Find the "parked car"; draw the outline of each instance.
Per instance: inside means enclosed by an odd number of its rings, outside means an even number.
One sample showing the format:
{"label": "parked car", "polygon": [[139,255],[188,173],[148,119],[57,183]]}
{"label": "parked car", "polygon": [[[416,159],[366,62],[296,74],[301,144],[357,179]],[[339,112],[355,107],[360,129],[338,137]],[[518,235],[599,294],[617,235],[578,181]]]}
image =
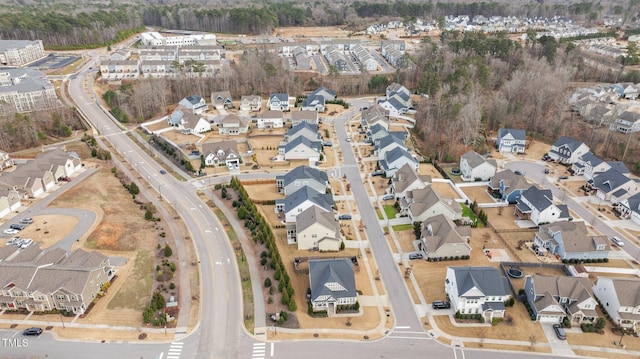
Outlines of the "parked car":
{"label": "parked car", "polygon": [[371,173],[371,176],[381,176],[385,173],[382,171],[375,171]]}
{"label": "parked car", "polygon": [[19,231],[19,230],[12,228],[8,228],[10,229],[5,229],[3,232],[4,234],[13,235],[18,233]]}
{"label": "parked car", "polygon": [[26,329],[23,331],[23,335],[28,336],[37,336],[41,335],[43,331],[41,328],[37,327],[34,327]]}
{"label": "parked car", "polygon": [[523,175],[521,171],[517,170],[513,172],[515,173],[513,174],[519,175]]}
{"label": "parked car", "polygon": [[160,170],[160,174],[166,175],[164,174],[168,173],[164,170]]}
{"label": "parked car", "polygon": [[564,180],[568,179],[568,176],[563,176],[565,175],[561,176],[560,175],[559,179]]}
{"label": "parked car", "polygon": [[323,146],[331,147],[333,144],[332,142],[328,141],[327,141],[323,143]]}
{"label": "parked car", "polygon": [[396,197],[392,194],[387,194],[382,197],[382,200],[391,200],[395,198]]}
{"label": "parked car", "polygon": [[338,219],[341,220],[350,220],[352,219],[352,215],[350,214],[342,214],[338,216]]}
{"label": "parked car", "polygon": [[18,237],[13,237],[6,243],[7,247],[9,245],[15,245],[19,240],[20,242],[20,238]]}
{"label": "parked car", "polygon": [[615,244],[620,247],[622,247],[624,246],[624,242],[619,238],[615,236],[613,236],[612,238],[611,236],[611,241]]}
{"label": "parked car", "polygon": [[412,260],[422,259],[423,257],[423,255],[419,253],[412,253],[409,255],[409,259]]}
{"label": "parked car", "polygon": [[19,231],[24,229],[26,226],[23,224],[14,224],[16,223],[10,225],[11,230],[12,229],[15,229]]}
{"label": "parked car", "polygon": [[450,309],[451,305],[450,306],[450,302],[444,301],[436,301],[432,303],[432,308],[435,309]]}
{"label": "parked car", "polygon": [[549,168],[545,168],[544,171],[545,174],[549,174],[550,172]]}
{"label": "parked car", "polygon": [[30,246],[33,242],[34,241],[30,238],[25,239],[21,240],[20,245],[19,247],[23,249],[24,249]]}
{"label": "parked car", "polygon": [[20,224],[22,224],[26,225],[31,224],[33,223],[33,219],[29,217],[25,218],[20,221]]}
{"label": "parked car", "polygon": [[351,140],[350,136],[347,136],[346,139],[347,142],[350,142]]}
{"label": "parked car", "polygon": [[554,330],[558,339],[565,340],[566,340],[566,334],[564,330],[560,324],[554,324],[553,327]]}

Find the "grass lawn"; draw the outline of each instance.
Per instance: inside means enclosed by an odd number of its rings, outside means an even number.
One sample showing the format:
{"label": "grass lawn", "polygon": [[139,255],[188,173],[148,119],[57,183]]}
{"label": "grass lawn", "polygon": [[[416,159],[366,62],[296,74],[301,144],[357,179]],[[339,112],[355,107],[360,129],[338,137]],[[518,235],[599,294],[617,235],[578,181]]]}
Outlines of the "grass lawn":
{"label": "grass lawn", "polygon": [[383,209],[388,219],[394,219],[396,216],[397,212],[394,206],[392,205],[384,205]]}
{"label": "grass lawn", "polygon": [[375,209],[378,219],[383,219],[383,217],[382,213],[379,208],[376,207]]}
{"label": "grass lawn", "polygon": [[398,225],[392,226],[392,229],[397,232],[402,231],[413,230],[413,224],[401,224],[403,225]]}
{"label": "grass lawn", "polygon": [[470,218],[473,221],[477,222],[477,228],[483,228],[483,223],[477,219],[477,217],[473,211],[466,205],[462,203],[459,204],[462,208],[462,216]]}
{"label": "grass lawn", "polygon": [[[149,305],[149,294],[152,290],[154,267],[153,255],[150,251],[142,250],[137,253],[135,260],[134,267],[132,271],[121,288],[107,306],[108,309],[114,309],[125,308],[137,310],[142,310]],[[124,278],[119,280],[126,280]]]}

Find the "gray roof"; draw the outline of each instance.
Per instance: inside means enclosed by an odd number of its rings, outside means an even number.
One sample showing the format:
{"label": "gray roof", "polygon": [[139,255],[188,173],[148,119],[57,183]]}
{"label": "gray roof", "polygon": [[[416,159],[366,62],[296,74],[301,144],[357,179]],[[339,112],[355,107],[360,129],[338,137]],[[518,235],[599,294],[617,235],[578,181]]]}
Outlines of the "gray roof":
{"label": "gray roof", "polygon": [[202,101],[202,97],[200,95],[196,94],[193,95],[185,97],[186,100],[193,105],[197,105]]}
{"label": "gray roof", "polygon": [[423,187],[431,183],[431,176],[427,175],[418,175],[414,168],[408,164],[405,164],[399,169],[395,172],[393,179],[393,183],[394,189],[396,193],[401,193],[412,184],[417,181],[421,181],[419,182],[422,183]]}
{"label": "gray roof", "polygon": [[289,152],[301,144],[307,147],[316,150],[319,154],[322,149],[322,142],[318,140],[319,141],[312,141],[307,138],[303,136],[299,136],[283,145],[280,145],[279,148],[284,148],[285,153]]}
{"label": "gray roof", "polygon": [[272,93],[271,95],[270,93],[269,99],[277,98],[279,101],[284,102],[288,102],[289,97],[287,93]]}
{"label": "gray roof", "polygon": [[526,134],[525,130],[518,129],[502,128],[498,130],[498,141],[509,134],[515,139],[525,141],[526,139]]}
{"label": "gray roof", "polygon": [[581,156],[581,160],[585,163],[588,163],[593,167],[597,166],[605,161],[596,156],[593,152],[589,151]]}
{"label": "gray roof", "polygon": [[555,299],[564,298],[569,298],[571,302],[581,302],[593,296],[591,281],[585,277],[561,276],[550,276],[535,274],[530,277],[533,283],[536,296],[543,296],[546,294],[551,294]]}
{"label": "gray roof", "polygon": [[301,204],[308,200],[323,209],[327,211],[332,211],[332,207],[334,202],[333,197],[331,193],[319,193],[310,187],[308,186],[303,186],[303,187],[291,194],[287,196],[284,200],[284,210],[288,211],[298,207]]}
{"label": "gray roof", "polygon": [[313,95],[318,95],[322,96],[327,100],[332,100],[336,98],[336,92],[325,87],[321,86],[311,93]]}
{"label": "gray roof", "polygon": [[409,191],[406,196],[411,200],[410,207],[413,216],[418,216],[431,208],[438,203],[441,203],[450,209],[453,213],[460,214],[462,213],[462,208],[456,201],[450,198],[443,197],[431,186],[427,186],[426,188]]}
{"label": "gray roof", "polygon": [[640,214],[640,193],[638,193],[628,198],[627,199],[628,204],[630,210],[639,214]]}
{"label": "gray roof", "polygon": [[458,292],[461,297],[471,289],[476,288],[486,296],[505,296],[510,294],[506,277],[502,276],[498,270],[498,269],[491,267],[449,267],[454,271]]}
{"label": "gray roof", "polygon": [[[325,296],[329,298],[321,300],[344,298],[357,297],[353,266],[350,259],[346,258],[340,258],[338,259],[317,259],[309,260],[309,277],[311,293],[311,300],[315,301]],[[338,285],[334,288],[330,289],[329,283],[334,283]]]}
{"label": "gray roof", "polygon": [[405,149],[406,149],[406,147],[405,140],[396,136],[390,135],[390,134],[376,141],[374,148],[376,151],[384,148],[395,143]]}
{"label": "gray roof", "polygon": [[0,40],[0,51],[3,52],[7,50],[9,50],[19,48],[23,48],[29,45],[35,45],[39,43],[39,41],[35,40]]}
{"label": "gray roof", "polygon": [[293,111],[291,114],[291,120],[292,122],[303,121],[308,121],[317,122],[318,120],[318,113],[315,111]]}
{"label": "gray roof", "polygon": [[411,154],[406,150],[400,147],[397,147],[385,153],[385,161],[390,164],[403,157],[410,159],[415,162],[415,160]]}
{"label": "gray roof", "polygon": [[626,307],[636,307],[640,306],[640,279],[635,278],[631,279],[623,278],[606,278],[611,280],[616,292],[620,305]]}
{"label": "gray roof", "polygon": [[225,153],[225,158],[231,153],[238,155],[237,142],[233,140],[227,140],[225,141],[207,142],[202,144],[202,154],[206,157],[212,152],[215,156],[220,149]]}
{"label": "gray roof", "polygon": [[491,161],[486,159],[481,155],[474,151],[468,151],[468,152],[462,155],[460,159],[465,159],[471,168],[475,168],[481,165],[486,162],[494,166],[495,167],[497,167],[495,161]]}
{"label": "gray roof", "polygon": [[378,120],[382,120],[388,123],[389,121],[389,115],[388,111],[378,104],[375,105],[363,111],[361,115],[362,118],[369,126]]}
{"label": "gray roof", "polygon": [[567,146],[571,151],[572,152],[579,148],[583,143],[572,138],[566,136],[562,136],[555,142],[554,142],[553,146],[558,147]]}
{"label": "gray roof", "polygon": [[[589,236],[585,223],[581,221],[562,221],[540,226],[537,235],[544,241],[553,240],[562,242],[564,249],[566,253],[579,253],[595,251],[598,245],[604,245],[605,252],[611,249],[606,236]],[[559,233],[556,238],[552,238],[548,232]]]}
{"label": "gray roof", "polygon": [[614,169],[623,174],[628,174],[631,172],[630,171],[624,162],[620,161],[608,161],[609,166]]}
{"label": "gray roof", "polygon": [[309,107],[313,106],[314,107],[318,105],[325,106],[325,99],[323,96],[310,94],[302,101],[301,106],[302,107]]}
{"label": "gray roof", "polygon": [[498,189],[500,188],[500,182],[503,181],[505,188],[505,194],[509,194],[514,191],[519,190],[523,191],[527,189],[531,186],[526,180],[524,176],[516,175],[511,169],[506,169],[502,171],[497,173],[492,177],[490,182],[491,188]]}
{"label": "gray roof", "polygon": [[522,192],[520,202],[524,197],[530,202],[533,207],[539,211],[542,211],[549,207],[553,205],[553,196],[551,190],[541,189],[535,186],[531,186],[526,190]]}
{"label": "gray roof", "polygon": [[312,180],[317,182],[326,186],[328,183],[328,176],[326,172],[310,167],[306,165],[302,165],[293,169],[287,173],[282,176],[277,176],[278,179],[282,179],[284,187],[296,181]]}
{"label": "gray roof", "polygon": [[330,230],[334,233],[332,238],[339,239],[340,237],[340,227],[338,221],[337,221],[333,212],[327,212],[316,206],[311,206],[296,216],[296,232],[299,233],[317,223]]}
{"label": "gray roof", "polygon": [[2,69],[1,72],[8,72],[11,78],[21,78],[21,82],[7,86],[0,86],[0,92],[9,92],[16,91],[20,93],[25,93],[37,91],[42,91],[46,89],[53,88],[52,84],[42,72],[30,69],[25,69],[16,68],[12,69]]}
{"label": "gray roof", "polygon": [[310,123],[306,121],[301,121],[300,123],[288,130],[285,136],[288,137],[292,137],[302,131],[309,131],[307,132],[316,134],[314,137],[318,139],[322,138],[318,129],[318,125]]}
{"label": "gray roof", "polygon": [[622,185],[632,180],[629,179],[629,178],[615,169],[611,168],[609,170],[595,174],[593,178],[589,182],[592,186],[606,193],[609,193],[617,189]]}
{"label": "gray roof", "polygon": [[[429,218],[422,223],[422,237],[424,238],[427,249],[430,252],[434,252],[439,248],[446,244],[462,244],[467,245],[467,240],[471,235],[471,228],[468,226],[456,226],[454,222],[449,218],[442,214]],[[428,231],[430,227],[431,232]]]}

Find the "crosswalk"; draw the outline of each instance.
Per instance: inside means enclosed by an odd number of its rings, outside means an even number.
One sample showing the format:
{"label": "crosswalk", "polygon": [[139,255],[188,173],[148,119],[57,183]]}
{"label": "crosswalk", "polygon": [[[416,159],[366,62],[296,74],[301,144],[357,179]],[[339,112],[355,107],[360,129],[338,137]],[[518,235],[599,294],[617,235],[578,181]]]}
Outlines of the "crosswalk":
{"label": "crosswalk", "polygon": [[171,344],[167,355],[167,359],[179,359],[183,348],[183,342],[172,342]]}
{"label": "crosswalk", "polygon": [[396,326],[392,332],[388,336],[388,338],[393,339],[410,339],[425,340],[429,340],[433,338],[426,332],[424,331],[413,331],[410,327],[406,326]]}
{"label": "crosswalk", "polygon": [[252,359],[264,359],[266,354],[266,343],[260,342],[259,343],[255,343],[253,344],[253,348]]}

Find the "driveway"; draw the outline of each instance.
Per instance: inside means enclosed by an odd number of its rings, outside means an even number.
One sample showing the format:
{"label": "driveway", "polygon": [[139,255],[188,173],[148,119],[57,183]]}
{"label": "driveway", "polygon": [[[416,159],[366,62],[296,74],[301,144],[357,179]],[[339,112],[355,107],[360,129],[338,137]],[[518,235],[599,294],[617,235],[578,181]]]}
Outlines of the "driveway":
{"label": "driveway", "polygon": [[[553,328],[553,323],[540,323],[553,354],[561,356],[575,357],[574,353],[571,349],[567,340],[561,340],[557,337]],[[565,331],[570,331],[573,329],[565,329]]]}

